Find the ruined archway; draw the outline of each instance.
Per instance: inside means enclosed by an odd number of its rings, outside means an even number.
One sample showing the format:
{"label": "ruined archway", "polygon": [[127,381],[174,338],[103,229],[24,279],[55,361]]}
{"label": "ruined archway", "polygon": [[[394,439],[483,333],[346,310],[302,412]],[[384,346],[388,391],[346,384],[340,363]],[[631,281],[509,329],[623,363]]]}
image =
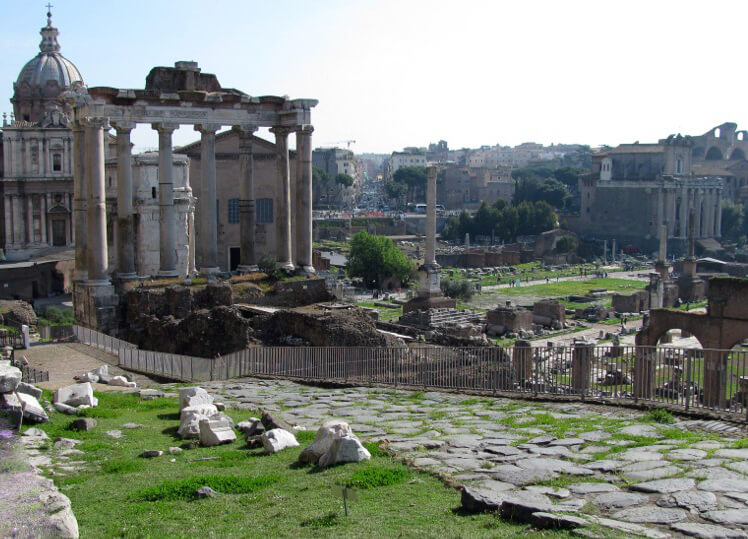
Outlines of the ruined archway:
{"label": "ruined archway", "polygon": [[707,152],[705,156],[705,160],[723,160],[723,154],[721,150],[717,147],[713,145]]}
{"label": "ruined archway", "polygon": [[741,148],[737,148],[733,150],[733,151],[730,155],[730,160],[745,160],[746,158],[745,153]]}

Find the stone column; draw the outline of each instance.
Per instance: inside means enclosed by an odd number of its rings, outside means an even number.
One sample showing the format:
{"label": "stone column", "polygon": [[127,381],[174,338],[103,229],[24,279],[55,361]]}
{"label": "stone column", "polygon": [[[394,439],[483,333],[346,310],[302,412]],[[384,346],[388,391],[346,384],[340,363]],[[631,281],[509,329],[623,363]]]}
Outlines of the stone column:
{"label": "stone column", "polygon": [[668,222],[668,237],[674,237],[675,233],[675,223],[676,215],[675,217],[676,201],[676,191],[672,188],[667,191],[667,204],[666,219]]}
{"label": "stone column", "polygon": [[617,248],[616,243],[616,239],[614,238],[612,239],[611,250],[611,259],[612,263],[616,263],[616,252]]}
{"label": "stone column", "polygon": [[201,178],[202,184],[200,202],[200,220],[201,234],[200,238],[202,258],[202,262],[199,272],[204,275],[212,275],[219,271],[217,254],[218,234],[216,207],[216,175],[215,134],[221,126],[214,124],[195,125],[195,130],[201,132]]}
{"label": "stone column", "polygon": [[532,372],[533,368],[532,357],[532,346],[529,340],[516,340],[512,352],[512,383],[522,389],[529,388],[532,382]]}
{"label": "stone column", "polygon": [[663,263],[667,263],[667,243],[668,227],[668,223],[666,222],[660,226],[659,242],[659,246],[658,261]]}
{"label": "stone column", "polygon": [[663,222],[665,213],[664,212],[664,189],[661,183],[657,191],[657,203],[656,220],[654,228],[654,234],[655,236],[659,234],[660,226]]}
{"label": "stone column", "polygon": [[110,127],[107,118],[87,117],[84,121],[85,130],[86,162],[85,169],[87,181],[87,216],[88,264],[88,274],[87,285],[106,285],[110,284],[107,273],[108,251],[106,232],[106,206],[104,134]]}
{"label": "stone column", "polygon": [[572,354],[572,362],[571,385],[575,392],[584,395],[590,390],[592,368],[592,360],[594,356],[594,344],[585,342],[580,342],[575,344]]}
{"label": "stone column", "polygon": [[687,221],[689,202],[688,194],[688,190],[684,186],[681,190],[681,201],[679,209],[679,223],[678,238],[687,238]]}
{"label": "stone column", "polygon": [[14,235],[12,218],[13,214],[13,197],[10,195],[4,195],[4,208],[5,234],[6,248],[11,245],[15,243],[15,239]]}
{"label": "stone column", "polygon": [[40,195],[40,240],[42,244],[50,244],[53,242],[48,242],[47,229],[47,221],[46,217],[47,207],[47,194],[45,193]]}
{"label": "stone column", "polygon": [[702,234],[703,220],[703,190],[698,188],[695,192],[694,203],[694,207],[696,211],[695,217],[696,221],[695,225],[695,237],[700,238],[704,235]]}
{"label": "stone column", "polygon": [[285,127],[275,127],[270,130],[275,136],[276,142],[277,176],[276,201],[277,206],[276,217],[277,221],[276,225],[276,257],[277,265],[289,273],[295,269],[292,261],[291,238],[291,219],[290,208],[291,204],[289,151],[288,146],[288,135],[292,129]]}
{"label": "stone column", "polygon": [[426,226],[426,240],[424,264],[429,267],[436,267],[435,252],[436,218],[436,187],[437,171],[436,167],[432,166],[427,168],[427,182],[426,203],[427,207]]}
{"label": "stone column", "polygon": [[716,226],[715,233],[715,237],[721,238],[722,207],[721,201],[722,191],[717,188],[715,197],[716,199],[716,210],[717,214],[715,228]]}
{"label": "stone column", "polygon": [[312,201],[312,140],[313,126],[304,124],[296,133],[297,147],[297,157],[296,174],[297,178],[296,191],[296,247],[297,265],[301,273],[309,275],[316,273],[313,263],[312,246],[312,228],[313,224]]}
{"label": "stone column", "polygon": [[26,207],[25,216],[26,238],[26,244],[30,246],[34,243],[33,222],[33,196],[29,193],[25,194]]}
{"label": "stone column", "polygon": [[159,163],[158,167],[159,187],[159,204],[160,232],[159,236],[160,246],[160,264],[159,277],[174,277],[178,275],[176,269],[176,220],[174,204],[172,134],[179,124],[159,123],[152,126],[159,133]]}
{"label": "stone column", "polygon": [[634,397],[637,399],[652,399],[654,392],[655,371],[656,357],[656,351],[655,347],[636,347],[636,359],[634,365],[633,387],[634,391]]}
{"label": "stone column", "polygon": [[135,268],[134,237],[133,194],[132,162],[130,136],[131,131],[136,125],[132,122],[118,122],[114,125],[117,135],[117,253],[117,263],[118,277],[122,279],[132,279],[137,276]]}
{"label": "stone column", "polygon": [[239,134],[240,184],[240,198],[239,202],[240,220],[240,264],[237,269],[241,274],[258,270],[255,247],[256,223],[256,205],[254,191],[254,167],[253,144],[253,133],[257,130],[257,126],[235,126],[233,130]]}

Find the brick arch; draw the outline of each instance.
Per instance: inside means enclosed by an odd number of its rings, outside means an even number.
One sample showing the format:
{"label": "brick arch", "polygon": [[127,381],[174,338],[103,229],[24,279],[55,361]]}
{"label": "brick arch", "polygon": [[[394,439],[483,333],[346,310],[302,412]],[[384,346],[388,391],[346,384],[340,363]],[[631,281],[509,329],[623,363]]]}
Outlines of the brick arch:
{"label": "brick arch", "polygon": [[709,327],[705,324],[706,315],[701,316],[697,316],[692,313],[686,313],[682,311],[673,311],[665,309],[652,310],[652,314],[649,324],[636,335],[636,344],[640,346],[657,346],[659,339],[667,332],[674,329],[679,329],[684,330],[692,334],[699,342],[703,348],[715,348],[717,343],[712,343],[708,331]]}

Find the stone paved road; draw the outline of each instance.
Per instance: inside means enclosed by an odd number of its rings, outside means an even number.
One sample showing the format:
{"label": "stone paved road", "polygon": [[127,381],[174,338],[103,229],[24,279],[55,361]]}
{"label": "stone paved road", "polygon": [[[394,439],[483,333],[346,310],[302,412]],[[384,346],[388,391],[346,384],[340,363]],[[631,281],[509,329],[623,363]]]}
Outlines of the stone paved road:
{"label": "stone paved road", "polygon": [[284,419],[313,430],[331,418],[345,419],[362,438],[370,441],[388,440],[390,449],[422,469],[449,475],[476,495],[497,499],[530,499],[551,511],[577,514],[585,519],[626,534],[647,536],[748,537],[748,445],[737,428],[720,422],[686,421],[670,425],[648,422],[644,413],[627,409],[577,403],[537,403],[434,392],[417,392],[371,388],[324,389],[285,381],[243,380],[210,383],[202,386],[233,408],[255,411],[261,408],[282,412]]}

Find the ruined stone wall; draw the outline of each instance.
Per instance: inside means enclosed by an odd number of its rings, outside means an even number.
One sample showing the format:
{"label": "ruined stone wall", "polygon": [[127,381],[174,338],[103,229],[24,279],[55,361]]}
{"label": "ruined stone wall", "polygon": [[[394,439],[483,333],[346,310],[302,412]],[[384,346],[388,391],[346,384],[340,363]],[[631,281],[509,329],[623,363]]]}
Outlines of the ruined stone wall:
{"label": "ruined stone wall", "polygon": [[245,296],[243,295],[236,298],[236,303],[251,303],[256,305],[286,307],[296,307],[308,305],[322,302],[331,301],[335,298],[327,289],[324,279],[309,279],[301,281],[288,281],[276,283],[274,291],[268,292],[263,294],[260,292]]}
{"label": "ruined stone wall", "polygon": [[[565,306],[557,301],[553,300],[542,300],[537,302],[533,306],[533,313],[536,323],[541,323],[550,326],[554,321],[558,321],[562,328],[566,321],[565,316]],[[549,319],[549,323],[537,320],[537,317],[541,317]]]}
{"label": "ruined stone wall", "polygon": [[612,299],[612,306],[616,313],[636,313],[650,309],[649,308],[649,293],[642,291],[638,291],[629,295],[617,294],[613,294]]}
{"label": "ruined stone wall", "polygon": [[522,330],[532,330],[533,326],[533,312],[523,308],[512,308],[500,307],[486,313],[488,325],[503,326],[507,332],[516,332]]}

